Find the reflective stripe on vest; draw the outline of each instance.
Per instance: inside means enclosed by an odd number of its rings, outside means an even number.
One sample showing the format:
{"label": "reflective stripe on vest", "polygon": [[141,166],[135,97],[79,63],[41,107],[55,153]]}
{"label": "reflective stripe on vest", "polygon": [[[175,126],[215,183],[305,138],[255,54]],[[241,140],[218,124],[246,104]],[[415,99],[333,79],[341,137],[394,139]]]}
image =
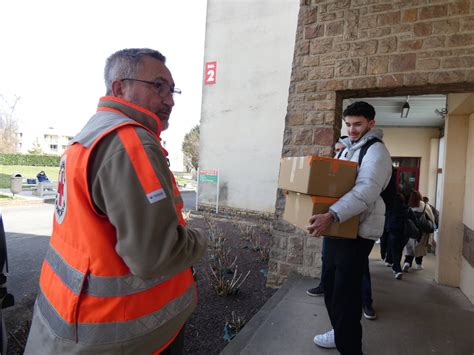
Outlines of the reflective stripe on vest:
{"label": "reflective stripe on vest", "polygon": [[[125,296],[139,292],[153,287],[170,279],[169,275],[158,278],[144,280],[131,274],[120,276],[96,276],[88,274],[82,292],[94,296],[102,297]],[[77,295],[80,294],[85,274],[68,265],[51,244],[46,255],[45,260],[50,266],[55,273],[72,292]]]}
{"label": "reflective stripe on vest", "polygon": [[146,152],[133,126],[126,126],[118,131],[118,135],[127,152],[138,178],[150,203],[155,203],[167,197],[158,178],[155,173],[150,161],[149,160]]}
{"label": "reflective stripe on vest", "polygon": [[187,291],[158,310],[142,317],[124,322],[82,323],[75,324],[64,321],[49,302],[41,290],[39,291],[37,301],[38,307],[42,315],[48,322],[53,332],[59,337],[74,341],[78,340],[82,343],[89,345],[103,345],[127,341],[137,337],[145,335],[161,326],[175,317],[175,315],[185,310],[193,300],[195,290],[192,284]]}

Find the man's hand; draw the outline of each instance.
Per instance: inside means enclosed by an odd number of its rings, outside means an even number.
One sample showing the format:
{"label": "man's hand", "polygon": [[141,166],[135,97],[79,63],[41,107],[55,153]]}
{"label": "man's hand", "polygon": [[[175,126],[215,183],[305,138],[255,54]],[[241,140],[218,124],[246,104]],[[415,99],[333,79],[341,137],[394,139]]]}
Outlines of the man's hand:
{"label": "man's hand", "polygon": [[334,220],[334,219],[333,215],[329,212],[328,213],[322,214],[317,214],[312,216],[309,221],[310,225],[307,228],[309,232],[312,236],[319,237],[321,236],[324,231],[328,228]]}

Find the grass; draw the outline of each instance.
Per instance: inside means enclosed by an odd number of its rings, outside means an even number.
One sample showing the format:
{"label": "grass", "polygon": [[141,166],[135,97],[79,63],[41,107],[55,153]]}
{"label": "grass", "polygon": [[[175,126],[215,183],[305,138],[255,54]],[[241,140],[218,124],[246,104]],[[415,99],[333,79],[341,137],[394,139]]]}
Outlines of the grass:
{"label": "grass", "polygon": [[37,174],[41,171],[45,172],[50,181],[56,181],[58,176],[59,171],[59,167],[30,166],[3,165],[0,165],[0,188],[10,188],[10,178],[13,173],[17,173],[21,174],[24,179],[28,178],[35,179]]}
{"label": "grass", "polygon": [[[1,165],[0,166],[0,188],[10,188],[10,178],[13,173],[20,173],[24,179],[28,178],[32,179],[36,179],[36,175],[41,171],[45,172],[50,181],[56,181],[58,177],[59,167],[30,166]],[[193,184],[194,180],[190,180],[180,176],[175,176],[177,182],[180,186],[184,186],[186,184]]]}

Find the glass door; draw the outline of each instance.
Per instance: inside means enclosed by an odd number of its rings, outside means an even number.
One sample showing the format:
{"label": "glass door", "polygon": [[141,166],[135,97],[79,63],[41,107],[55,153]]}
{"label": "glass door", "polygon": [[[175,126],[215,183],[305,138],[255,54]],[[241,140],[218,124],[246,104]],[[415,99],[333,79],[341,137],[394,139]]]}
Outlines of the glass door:
{"label": "glass door", "polygon": [[407,202],[412,190],[418,191],[419,187],[420,158],[414,157],[393,157],[392,160],[393,164],[397,169],[397,191],[402,193],[405,197]]}

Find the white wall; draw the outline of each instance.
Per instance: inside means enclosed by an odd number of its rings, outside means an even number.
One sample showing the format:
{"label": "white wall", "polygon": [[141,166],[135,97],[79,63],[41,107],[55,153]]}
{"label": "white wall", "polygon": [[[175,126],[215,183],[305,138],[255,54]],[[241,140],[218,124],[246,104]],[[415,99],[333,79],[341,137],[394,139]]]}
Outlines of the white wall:
{"label": "white wall", "polygon": [[[217,61],[216,85],[203,85],[200,151],[200,169],[219,169],[221,182],[221,205],[231,207],[267,212],[274,211],[285,120],[299,5],[299,0],[266,0],[252,1],[208,0],[205,53],[204,62]],[[203,198],[199,202],[208,202]]]}

